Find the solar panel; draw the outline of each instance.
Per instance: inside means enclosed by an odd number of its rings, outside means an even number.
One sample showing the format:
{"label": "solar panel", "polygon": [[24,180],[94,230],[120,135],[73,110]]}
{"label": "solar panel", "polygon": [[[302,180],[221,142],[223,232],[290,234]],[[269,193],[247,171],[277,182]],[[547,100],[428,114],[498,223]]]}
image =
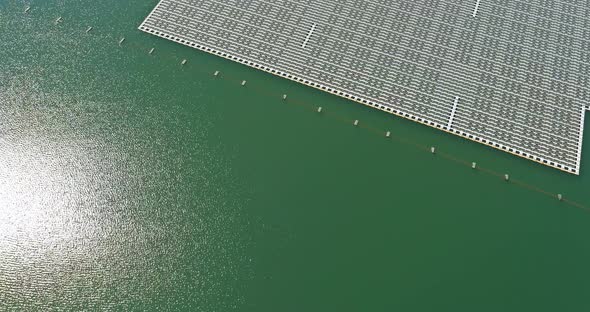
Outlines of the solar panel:
{"label": "solar panel", "polygon": [[571,173],[579,175],[584,118],[590,95],[590,8],[585,0],[535,0],[531,1],[499,0],[322,0],[162,0],[139,27],[143,31],[263,70],[444,131]]}

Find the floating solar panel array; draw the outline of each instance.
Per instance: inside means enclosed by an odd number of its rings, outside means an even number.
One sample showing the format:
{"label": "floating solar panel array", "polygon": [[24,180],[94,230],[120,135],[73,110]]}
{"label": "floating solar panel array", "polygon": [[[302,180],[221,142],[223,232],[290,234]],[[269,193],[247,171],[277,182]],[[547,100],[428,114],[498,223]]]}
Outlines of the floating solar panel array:
{"label": "floating solar panel array", "polygon": [[162,0],[139,27],[143,31],[269,72],[438,129],[571,173],[579,174],[584,118],[590,99],[590,6],[586,0],[276,0]]}

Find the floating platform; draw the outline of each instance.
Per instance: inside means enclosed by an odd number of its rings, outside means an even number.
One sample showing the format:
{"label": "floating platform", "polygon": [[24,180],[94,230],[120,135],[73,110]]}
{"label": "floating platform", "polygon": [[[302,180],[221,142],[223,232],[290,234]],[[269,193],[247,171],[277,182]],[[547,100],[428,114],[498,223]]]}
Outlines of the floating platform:
{"label": "floating platform", "polygon": [[552,1],[446,0],[328,0],[318,1],[284,0],[161,0],[139,28],[143,31],[356,101],[363,104],[574,174],[579,174],[584,120],[590,100],[590,8],[580,2],[561,0]]}

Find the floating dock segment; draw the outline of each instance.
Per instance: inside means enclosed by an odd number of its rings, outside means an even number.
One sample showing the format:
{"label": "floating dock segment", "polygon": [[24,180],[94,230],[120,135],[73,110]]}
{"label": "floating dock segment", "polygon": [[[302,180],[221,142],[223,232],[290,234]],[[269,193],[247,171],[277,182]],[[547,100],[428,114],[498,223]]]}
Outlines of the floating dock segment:
{"label": "floating dock segment", "polygon": [[447,125],[448,129],[451,129],[453,125],[453,121],[456,113],[458,104],[460,99],[460,97],[456,96],[454,100],[453,106],[451,111],[450,114],[449,120]]}
{"label": "floating dock segment", "polygon": [[478,12],[481,1],[482,0],[476,0],[476,2],[474,10],[472,14],[472,15],[474,18],[477,17]]}

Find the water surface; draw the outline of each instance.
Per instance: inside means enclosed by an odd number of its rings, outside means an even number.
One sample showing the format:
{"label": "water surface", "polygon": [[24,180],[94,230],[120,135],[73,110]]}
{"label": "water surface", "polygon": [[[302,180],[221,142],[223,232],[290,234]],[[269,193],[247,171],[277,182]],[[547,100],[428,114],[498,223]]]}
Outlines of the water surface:
{"label": "water surface", "polygon": [[[590,212],[452,161],[414,146],[437,146],[437,150],[496,172],[589,206],[590,162],[584,157],[581,176],[570,175],[379,112],[137,31],[136,27],[157,2],[153,1],[32,1],[30,14],[24,14],[25,1],[0,0],[0,217],[0,310],[77,310],[82,309],[224,311],[584,311],[589,310]],[[391,131],[395,139],[388,140],[367,128]],[[280,101],[281,94],[289,93],[289,101]],[[249,82],[245,88],[238,84],[243,78]],[[323,106],[323,114],[315,113],[316,106]],[[363,127],[351,126],[357,118]],[[212,77],[215,70],[221,71],[221,77]],[[583,155],[590,155],[587,143]]]}

